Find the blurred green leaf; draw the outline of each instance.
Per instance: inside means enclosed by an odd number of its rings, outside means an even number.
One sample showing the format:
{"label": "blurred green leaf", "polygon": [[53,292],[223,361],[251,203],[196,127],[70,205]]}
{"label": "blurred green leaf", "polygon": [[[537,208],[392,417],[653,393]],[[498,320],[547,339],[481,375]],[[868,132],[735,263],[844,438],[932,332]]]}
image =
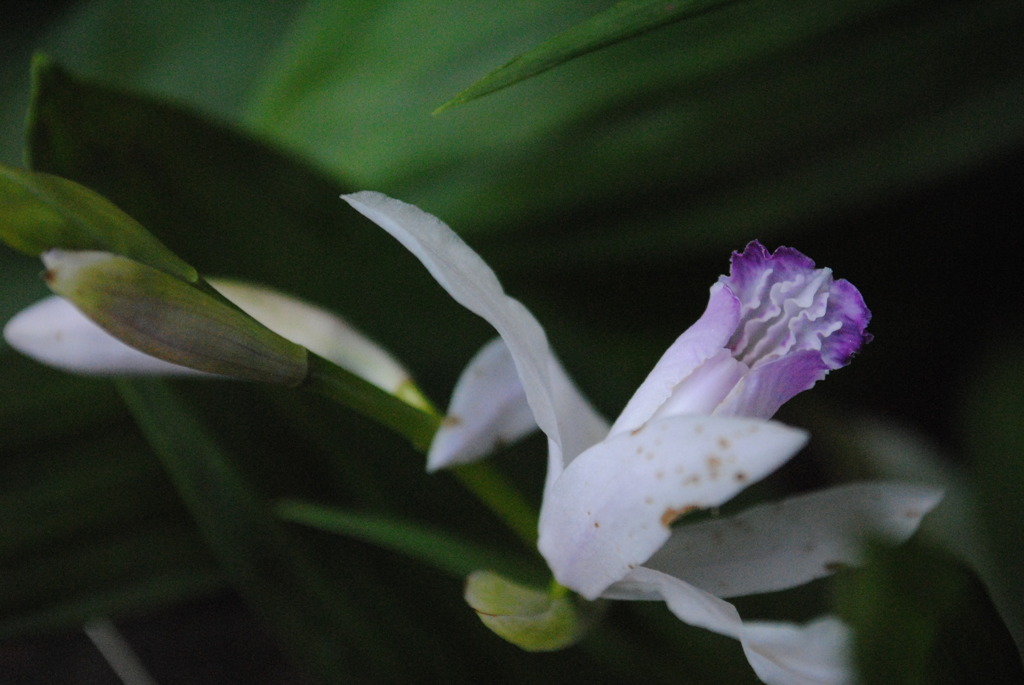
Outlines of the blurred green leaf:
{"label": "blurred green leaf", "polygon": [[4,213],[4,220],[0,227],[0,239],[13,248],[31,255],[37,255],[54,248],[73,250],[102,250],[124,255],[188,281],[196,281],[198,273],[178,258],[130,217],[97,193],[69,180],[48,174],[17,169],[0,164],[0,205]]}
{"label": "blurred green leaf", "polygon": [[336,590],[275,521],[269,507],[243,479],[212,438],[166,384],[156,381],[124,381],[119,382],[120,391],[139,425],[162,460],[209,545],[231,582],[252,609],[264,620],[300,665],[327,683],[375,673],[380,681],[402,671],[404,666],[393,661],[380,638],[364,628],[370,619],[353,606],[352,597]]}
{"label": "blurred green leaf", "polygon": [[997,567],[995,572],[999,593],[1006,598],[1004,605],[1005,617],[1024,655],[1024,566],[1024,519],[1020,512],[1020,505],[1024,500],[1024,397],[1020,389],[1024,386],[1024,348],[1006,345],[989,352],[975,375],[965,401],[965,444],[974,468],[979,506],[992,555]]}
{"label": "blurred green leaf", "polygon": [[1024,54],[1018,49],[1024,6],[1012,0],[922,3],[915,0],[846,0],[823,7],[811,0],[784,3],[752,0],[733,4],[600,51],[440,118],[427,114],[469,68],[479,73],[519,52],[518,44],[557,32],[576,12],[605,7],[546,3],[543,10],[515,2],[489,12],[463,12],[444,2],[384,4],[373,10],[326,3],[311,5],[247,121],[256,129],[348,177],[358,187],[381,190],[424,207],[462,231],[501,233],[495,255],[513,268],[559,270],[570,254],[574,264],[605,264],[733,246],[755,236],[768,240],[773,231],[835,215],[991,158],[1024,140],[1024,127],[1016,114],[1024,105]]}
{"label": "blurred green leaf", "polygon": [[930,552],[912,543],[898,548],[871,545],[864,569],[838,575],[838,606],[840,614],[854,629],[854,650],[859,682],[869,685],[951,685],[971,682],[1019,682],[1024,675],[1014,644],[983,588],[969,573],[950,558]]}
{"label": "blurred green leaf", "polygon": [[512,85],[582,55],[639,35],[667,24],[710,11],[736,0],[686,0],[679,2],[664,0],[624,0],[520,55],[463,90],[436,110],[435,114]]}
{"label": "blurred green leaf", "polygon": [[98,615],[128,615],[218,589],[224,584],[160,467],[140,437],[125,423],[126,415],[109,383],[77,379],[48,369],[8,351],[0,353],[4,369],[0,381],[0,479],[0,517],[5,523],[0,532],[0,636],[6,638],[26,633],[73,628]]}
{"label": "blurred green leaf", "polygon": [[[417,374],[422,369],[443,378],[446,392],[460,364],[469,357],[478,341],[465,336],[463,324],[473,326],[476,317],[460,311],[421,269],[411,268],[410,256],[383,232],[371,227],[337,197],[349,187],[291,155],[283,153],[230,127],[169,104],[91,84],[56,68],[42,80],[36,94],[30,156],[35,168],[70,178],[108,197],[204,274],[233,276],[272,286],[337,311],[372,338],[382,341]],[[448,306],[444,316],[451,326],[437,327],[438,306]],[[401,302],[401,316],[381,316]]]}

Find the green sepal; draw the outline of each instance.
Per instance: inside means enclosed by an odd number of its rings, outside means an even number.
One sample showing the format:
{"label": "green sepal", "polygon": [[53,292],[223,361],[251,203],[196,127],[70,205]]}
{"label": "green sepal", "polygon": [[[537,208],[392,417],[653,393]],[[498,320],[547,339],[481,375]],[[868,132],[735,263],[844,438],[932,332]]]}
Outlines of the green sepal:
{"label": "green sepal", "polygon": [[119,255],[96,251],[66,252],[54,250],[43,255],[47,270],[45,279],[53,292],[71,301],[87,316],[119,340],[153,357],[198,370],[247,380],[297,386],[307,375],[307,350],[273,332],[246,314],[208,294],[203,290],[154,268]]}
{"label": "green sepal", "polygon": [[569,647],[578,642],[592,625],[602,605],[598,603],[588,603],[575,597],[564,588],[555,585],[550,591],[531,588],[511,581],[492,571],[476,571],[467,578],[464,595],[466,601],[490,630],[507,641],[527,651],[555,651]]}
{"label": "green sepal", "polygon": [[0,203],[5,219],[0,224],[0,239],[16,250],[35,256],[52,249],[73,250],[98,250],[122,255],[190,282],[198,281],[197,271],[179,258],[137,222],[101,195],[73,181],[46,173],[23,170],[0,164]]}

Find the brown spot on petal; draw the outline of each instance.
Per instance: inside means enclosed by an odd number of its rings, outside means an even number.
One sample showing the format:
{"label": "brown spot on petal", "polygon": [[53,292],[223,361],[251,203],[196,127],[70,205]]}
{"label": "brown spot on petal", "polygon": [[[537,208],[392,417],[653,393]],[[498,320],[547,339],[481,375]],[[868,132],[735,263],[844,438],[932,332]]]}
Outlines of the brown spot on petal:
{"label": "brown spot on petal", "polygon": [[737,482],[745,482],[748,477],[746,473],[742,471],[737,471],[734,475],[734,480]]}
{"label": "brown spot on petal", "polygon": [[599,522],[595,521],[593,525],[595,529],[596,528],[599,528],[600,526]]}
{"label": "brown spot on petal", "polygon": [[730,441],[727,437],[723,436],[718,438],[717,444],[723,449],[728,449],[731,445]]}
{"label": "brown spot on petal", "polygon": [[696,485],[700,483],[701,478],[699,474],[692,474],[683,480],[683,485],[685,486]]}
{"label": "brown spot on petal", "polygon": [[722,459],[716,455],[709,455],[706,460],[707,469],[710,477],[712,480],[716,480],[719,475],[719,470],[722,464]]}
{"label": "brown spot on petal", "polygon": [[443,420],[443,425],[447,427],[452,427],[460,425],[462,423],[462,419],[456,415],[447,415]]}
{"label": "brown spot on petal", "polygon": [[670,527],[673,522],[682,516],[692,511],[699,509],[699,507],[695,505],[689,505],[678,509],[668,508],[664,511],[660,519],[661,524],[666,527]]}

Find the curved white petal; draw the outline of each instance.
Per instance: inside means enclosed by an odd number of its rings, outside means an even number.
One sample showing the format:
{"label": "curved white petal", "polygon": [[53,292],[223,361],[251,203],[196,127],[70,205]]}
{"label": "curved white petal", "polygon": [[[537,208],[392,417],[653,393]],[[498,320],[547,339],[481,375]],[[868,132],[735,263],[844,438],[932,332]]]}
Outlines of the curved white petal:
{"label": "curved white petal", "polygon": [[642,566],[630,570],[618,581],[607,588],[600,596],[605,599],[622,600],[632,600],[665,601],[672,612],[685,623],[739,639],[742,633],[743,626],[739,614],[732,604],[707,592],[661,572]]}
{"label": "curved white petal", "polygon": [[146,375],[217,376],[154,358],[127,345],[109,334],[79,311],[73,304],[57,296],[50,296],[19,312],[4,327],[3,335],[11,347],[43,364],[70,372],[88,375]]}
{"label": "curved white petal", "polygon": [[851,650],[851,636],[849,628],[837,618],[826,616],[802,625],[771,622],[744,622],[741,642],[748,660],[760,679],[769,685],[849,685],[855,682]]}
{"label": "curved white petal", "polygon": [[391,393],[396,393],[411,380],[408,371],[382,348],[336,314],[297,298],[266,287],[231,280],[209,279],[211,285],[240,308],[269,329]]}
{"label": "curved white petal", "polygon": [[606,425],[572,383],[551,352],[545,333],[531,313],[518,301],[506,295],[491,268],[442,221],[412,205],[388,197],[378,192],[363,191],[341,197],[350,205],[392,235],[420,260],[441,286],[458,302],[490,323],[505,341],[514,360],[528,400],[539,426],[558,447],[566,463],[606,433]]}
{"label": "curved white petal", "polygon": [[[720,282],[711,287],[708,305],[699,320],[680,335],[665,352],[629,401],[611,428],[611,434],[634,430],[652,418],[673,397],[679,386],[708,360],[722,353],[735,365],[746,371],[747,367],[731,359],[731,353],[725,348],[739,321],[740,304],[736,297]],[[709,414],[740,377],[736,375],[725,391],[708,400],[705,394],[696,389],[685,393],[687,398],[696,396],[700,402],[710,402],[711,406],[680,407],[673,413],[685,413],[688,409],[695,413]]]}
{"label": "curved white petal", "polygon": [[827,575],[844,566],[859,563],[860,545],[866,536],[876,535],[900,543],[912,534],[925,514],[938,504],[942,495],[940,490],[925,486],[897,483],[859,483],[840,486],[751,508],[737,515],[676,528],[668,542],[646,562],[647,566],[665,572],[722,597],[728,597],[775,591],[796,586]]}
{"label": "curved white petal", "polygon": [[428,452],[427,468],[428,472],[458,464],[469,463],[487,455],[500,445],[512,443],[535,429],[537,425],[528,403],[511,354],[501,338],[496,338],[487,344],[474,356],[456,383],[446,417],[436,434]]}
{"label": "curved white petal", "polygon": [[835,618],[827,617],[804,625],[770,622],[743,622],[735,608],[726,601],[667,574],[642,566],[631,570],[624,578],[607,589],[601,597],[622,600],[664,600],[670,611],[687,624],[707,629],[739,640],[750,663],[759,678],[770,685],[846,685],[854,681],[850,664],[849,629]]}
{"label": "curved white petal", "polygon": [[559,583],[592,600],[631,569],[643,563],[669,539],[671,523],[685,512],[719,505],[786,462],[808,439],[805,432],[773,422],[735,417],[678,416],[649,422],[636,431],[618,434],[587,450],[568,466],[546,492],[540,518],[538,546]]}

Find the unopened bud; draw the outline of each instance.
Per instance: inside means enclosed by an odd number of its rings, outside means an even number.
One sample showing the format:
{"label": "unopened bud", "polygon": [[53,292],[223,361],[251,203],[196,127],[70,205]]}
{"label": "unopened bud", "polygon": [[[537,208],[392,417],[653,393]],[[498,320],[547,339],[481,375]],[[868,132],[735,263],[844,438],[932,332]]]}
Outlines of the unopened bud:
{"label": "unopened bud", "polygon": [[566,648],[576,643],[588,629],[595,614],[596,604],[586,604],[566,591],[554,592],[530,588],[511,581],[491,571],[476,571],[467,578],[464,597],[488,628],[507,641],[527,651],[554,651]]}
{"label": "unopened bud", "polygon": [[41,255],[47,270],[45,279],[53,292],[69,300],[88,317],[116,338],[150,356],[197,370],[248,380],[295,386],[307,375],[307,350],[270,330],[246,314],[188,283],[142,263],[109,252],[52,250]]}

